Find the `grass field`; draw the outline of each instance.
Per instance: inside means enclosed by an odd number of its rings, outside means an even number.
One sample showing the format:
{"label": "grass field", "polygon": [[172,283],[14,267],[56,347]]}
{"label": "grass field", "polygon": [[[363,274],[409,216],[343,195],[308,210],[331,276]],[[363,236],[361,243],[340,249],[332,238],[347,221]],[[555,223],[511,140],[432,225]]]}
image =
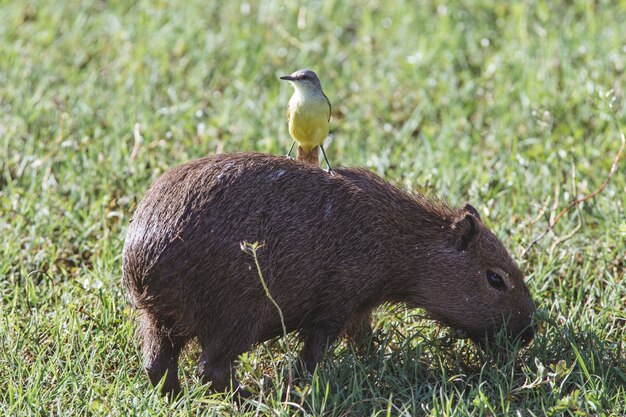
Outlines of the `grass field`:
{"label": "grass field", "polygon": [[[544,229],[553,210],[601,186],[620,144],[619,124],[626,126],[624,99],[626,56],[626,1],[532,0],[495,6],[487,0],[431,1],[224,2],[212,1],[0,1],[0,416],[140,415],[144,416],[239,415],[413,416],[626,416],[626,160],[603,192],[569,212],[549,235],[522,257],[523,248]],[[186,391],[177,402],[166,402],[154,392],[142,370],[133,316],[121,284],[121,254],[127,223],[148,185],[169,167],[210,153],[254,150],[281,155],[290,144],[284,112],[292,89],[277,78],[305,66],[316,70],[334,107],[328,153],[334,165],[364,165],[401,187],[439,193],[458,206],[469,200],[517,258],[540,309],[540,333],[530,347],[495,360],[467,342],[451,340],[448,331],[425,320],[423,312],[393,307],[379,309],[374,319],[376,342],[365,356],[340,343],[311,380],[298,384],[290,406],[281,402],[291,358],[281,340],[265,344],[242,357],[238,375],[255,394],[244,411],[227,396],[207,393],[197,380],[194,347],[182,358],[181,375]],[[293,351],[298,340],[289,337]]]}

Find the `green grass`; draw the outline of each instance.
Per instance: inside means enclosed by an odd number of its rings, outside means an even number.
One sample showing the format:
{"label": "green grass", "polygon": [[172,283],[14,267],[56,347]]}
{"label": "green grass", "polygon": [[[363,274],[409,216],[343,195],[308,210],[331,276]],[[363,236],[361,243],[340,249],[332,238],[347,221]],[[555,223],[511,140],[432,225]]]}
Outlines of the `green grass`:
{"label": "green grass", "polygon": [[[265,344],[241,358],[240,377],[256,394],[247,414],[355,416],[418,415],[447,416],[626,415],[626,160],[602,194],[567,214],[552,232],[522,259],[521,250],[545,228],[549,209],[596,189],[605,177],[621,141],[611,113],[626,127],[624,97],[626,57],[624,1],[528,1],[494,6],[487,0],[397,2],[388,0],[311,2],[125,1],[0,1],[0,414],[13,416],[138,415],[152,416],[231,415],[241,412],[228,396],[208,394],[197,380],[193,346],[182,360],[181,374],[186,390],[179,402],[167,403],[154,392],[142,371],[133,317],[121,284],[121,253],[126,227],[136,205],[151,182],[171,166],[221,150],[284,153],[290,143],[284,114],[291,89],[276,77],[306,66],[316,70],[334,107],[328,156],[335,165],[366,165],[399,186],[436,192],[458,205],[470,201],[511,250],[527,274],[529,287],[540,306],[541,332],[530,347],[495,360],[467,342],[450,340],[446,331],[424,319],[421,312],[385,307],[375,313],[375,343],[364,356],[340,343],[313,378],[299,383],[291,407],[281,403],[290,358],[280,341]],[[131,160],[136,123],[143,138],[135,158]],[[564,242],[557,241],[580,225],[578,232]]]}

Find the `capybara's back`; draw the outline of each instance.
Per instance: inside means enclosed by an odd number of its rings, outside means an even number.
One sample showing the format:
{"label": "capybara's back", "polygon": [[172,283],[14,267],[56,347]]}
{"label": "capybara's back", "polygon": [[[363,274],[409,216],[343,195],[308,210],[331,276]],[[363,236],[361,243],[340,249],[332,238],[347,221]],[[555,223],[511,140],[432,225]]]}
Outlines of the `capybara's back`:
{"label": "capybara's back", "polygon": [[[370,310],[384,302],[402,302],[427,309],[434,319],[467,332],[475,341],[493,332],[505,322],[514,336],[527,328],[535,308],[518,269],[496,237],[484,225],[474,208],[452,209],[441,203],[399,190],[368,171],[360,169],[338,169],[334,176],[307,164],[262,154],[240,153],[203,158],[172,169],[157,180],[143,198],[128,229],[123,258],[123,279],[134,305],[140,310],[144,365],[153,384],[157,384],[167,372],[163,392],[178,392],[177,363],[180,351],[190,339],[197,338],[203,351],[199,367],[204,381],[211,381],[215,389],[238,388],[231,374],[232,361],[255,344],[283,333],[278,312],[265,294],[252,257],[241,250],[241,242],[260,242],[259,260],[268,289],[282,311],[288,331],[298,330],[304,341],[301,357],[309,370],[313,370],[327,346],[345,330],[355,335],[368,331]],[[532,336],[532,330],[525,330],[525,337]]]}

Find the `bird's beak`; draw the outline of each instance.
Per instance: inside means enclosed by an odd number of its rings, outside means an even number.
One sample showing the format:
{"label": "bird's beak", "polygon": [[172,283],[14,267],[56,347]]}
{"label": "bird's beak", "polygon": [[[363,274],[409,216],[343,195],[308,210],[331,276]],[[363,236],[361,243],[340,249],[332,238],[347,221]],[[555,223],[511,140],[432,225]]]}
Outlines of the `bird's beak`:
{"label": "bird's beak", "polygon": [[290,75],[284,75],[286,76],[281,76],[280,78],[281,80],[294,81],[295,79],[296,78]]}

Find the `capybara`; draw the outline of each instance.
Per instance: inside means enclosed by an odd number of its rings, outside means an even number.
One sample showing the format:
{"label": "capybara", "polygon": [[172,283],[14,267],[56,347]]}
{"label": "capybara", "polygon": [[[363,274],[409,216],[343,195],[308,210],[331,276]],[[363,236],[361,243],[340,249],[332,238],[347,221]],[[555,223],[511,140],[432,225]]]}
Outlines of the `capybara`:
{"label": "capybara", "polygon": [[369,315],[374,308],[386,302],[424,308],[433,319],[466,333],[472,340],[480,342],[506,324],[508,334],[530,340],[534,334],[530,323],[535,307],[521,273],[503,245],[485,225],[472,205],[456,210],[437,200],[401,190],[362,168],[337,169],[334,176],[312,165],[281,157],[252,153],[214,155],[186,163],[162,175],[150,188],[137,208],[128,230],[123,253],[123,280],[133,303],[139,310],[144,366],[151,382],[156,385],[166,375],[162,388],[163,393],[177,393],[180,389],[176,366],[182,347],[196,337],[202,350],[199,366],[202,380],[217,390],[239,387],[233,372],[233,361],[256,344],[283,334],[279,313],[265,293],[252,256],[241,249],[241,242],[262,242],[258,257],[269,292],[282,310],[287,331],[298,331],[304,343],[300,356],[308,371],[313,371],[327,347],[343,333],[356,336],[370,332]]}

